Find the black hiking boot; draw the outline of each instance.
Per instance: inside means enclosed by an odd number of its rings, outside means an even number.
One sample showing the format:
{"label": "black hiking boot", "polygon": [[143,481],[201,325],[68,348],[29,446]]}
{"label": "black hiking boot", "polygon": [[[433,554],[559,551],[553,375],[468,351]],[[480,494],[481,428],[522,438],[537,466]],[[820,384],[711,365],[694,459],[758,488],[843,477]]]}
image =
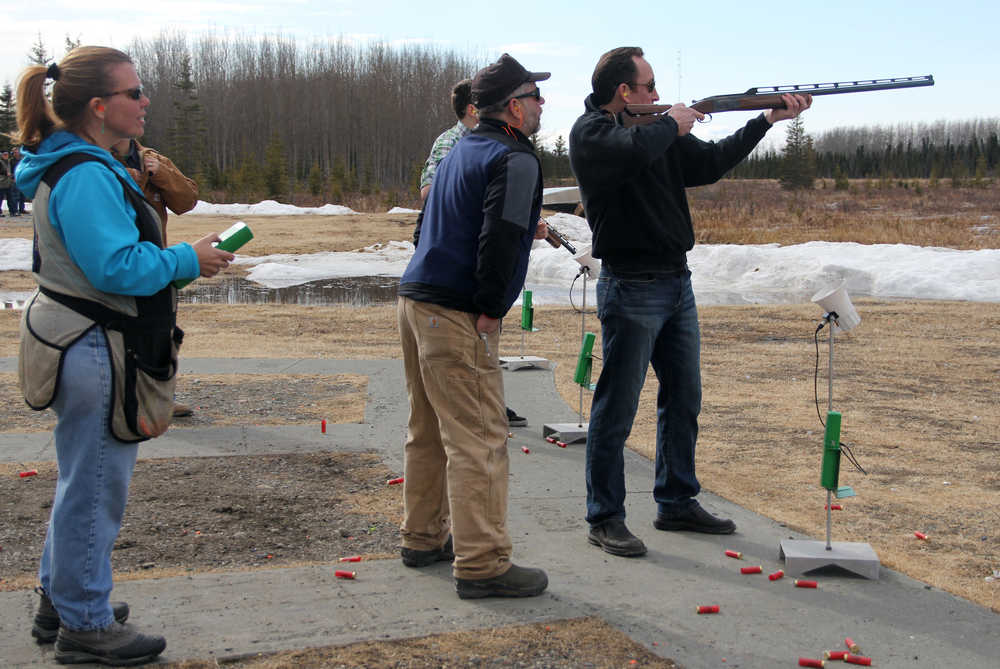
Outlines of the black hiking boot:
{"label": "black hiking boot", "polygon": [[548,580],[546,573],[542,569],[520,567],[512,563],[507,572],[498,576],[484,579],[468,579],[456,578],[456,587],[458,595],[461,599],[473,599],[491,597],[531,597],[539,595],[547,588]]}
{"label": "black hiking boot", "polygon": [[99,663],[111,666],[131,666],[148,663],[156,659],[162,652],[167,644],[162,636],[149,636],[139,633],[133,625],[114,622],[105,630],[74,631],[61,626],[55,645],[55,660],[62,664]]}
{"label": "black hiking boot", "polygon": [[[39,606],[33,621],[32,635],[39,644],[52,643],[56,640],[60,625],[60,617],[53,605],[50,598],[44,588],[37,586],[34,591],[40,596]],[[112,602],[111,604],[115,620],[120,623],[124,623],[128,619],[130,611],[127,602]]]}
{"label": "black hiking boot", "polygon": [[446,542],[440,549],[428,550],[419,550],[402,547],[401,552],[402,561],[405,566],[417,568],[428,566],[436,562],[445,561],[449,562],[453,561],[455,556],[453,548],[453,541],[450,535]]}

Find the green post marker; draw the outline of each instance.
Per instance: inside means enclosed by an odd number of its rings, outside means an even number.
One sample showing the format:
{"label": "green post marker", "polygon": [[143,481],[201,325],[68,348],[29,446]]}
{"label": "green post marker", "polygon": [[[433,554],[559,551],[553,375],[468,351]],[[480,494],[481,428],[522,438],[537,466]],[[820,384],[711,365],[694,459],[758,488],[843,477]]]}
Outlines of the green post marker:
{"label": "green post marker", "polygon": [[592,352],[596,337],[594,333],[587,332],[584,336],[573,381],[580,386],[589,388],[593,363]]}
{"label": "green post marker", "polygon": [[829,491],[838,491],[840,460],[841,453],[840,448],[841,412],[829,411],[827,418],[821,476],[821,486]]}
{"label": "green post marker", "polygon": [[532,332],[533,322],[532,290],[524,290],[522,300],[521,329],[528,332]]}
{"label": "green post marker", "polygon": [[[250,228],[244,222],[237,222],[220,234],[221,241],[216,244],[216,247],[232,253],[234,253],[253,238],[253,234]],[[174,286],[179,290],[190,283],[195,279],[178,279],[173,282]]]}

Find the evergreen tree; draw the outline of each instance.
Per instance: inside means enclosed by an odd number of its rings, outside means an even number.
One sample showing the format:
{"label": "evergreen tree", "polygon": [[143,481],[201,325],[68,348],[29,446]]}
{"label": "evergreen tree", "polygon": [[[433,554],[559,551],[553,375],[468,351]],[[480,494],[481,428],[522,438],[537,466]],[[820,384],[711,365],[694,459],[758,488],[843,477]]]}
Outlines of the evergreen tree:
{"label": "evergreen tree", "polygon": [[308,181],[310,193],[315,196],[319,195],[322,191],[323,183],[323,174],[318,161],[314,161],[308,175]]}
{"label": "evergreen tree", "polygon": [[835,166],[833,174],[834,178],[834,188],[837,190],[843,190],[845,191],[849,189],[849,181],[839,164]]}
{"label": "evergreen tree", "polygon": [[803,119],[799,116],[792,120],[787,131],[786,143],[781,164],[779,181],[783,188],[792,190],[801,189],[813,189],[816,173],[816,157],[812,139],[805,131]]}
{"label": "evergreen tree", "polygon": [[52,60],[47,51],[42,40],[41,33],[37,32],[37,42],[33,43],[29,53],[29,59],[30,63],[40,65],[46,65]]}
{"label": "evergreen tree", "polygon": [[181,56],[179,77],[174,87],[179,90],[179,99],[174,102],[174,113],[168,148],[171,159],[182,173],[192,175],[202,170],[204,161],[206,132],[203,109],[198,97],[196,85],[193,80],[190,56],[186,53]]}
{"label": "evergreen tree", "polygon": [[64,43],[65,49],[65,53],[67,54],[74,49],[82,45],[81,39],[78,36],[75,40],[70,37],[69,34],[66,34]]}
{"label": "evergreen tree", "polygon": [[12,86],[6,83],[0,92],[0,150],[10,150],[12,146],[8,135],[16,129],[16,120],[15,103]]}
{"label": "evergreen tree", "polygon": [[288,168],[285,153],[285,148],[278,134],[274,132],[266,150],[264,172],[264,179],[267,197],[276,200],[287,195],[289,191]]}

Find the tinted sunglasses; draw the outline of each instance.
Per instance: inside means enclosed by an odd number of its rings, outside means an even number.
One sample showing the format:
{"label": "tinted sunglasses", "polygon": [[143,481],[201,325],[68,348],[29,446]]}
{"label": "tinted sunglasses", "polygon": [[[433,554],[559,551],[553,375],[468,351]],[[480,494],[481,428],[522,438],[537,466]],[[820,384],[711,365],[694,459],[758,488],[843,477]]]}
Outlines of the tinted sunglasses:
{"label": "tinted sunglasses", "polygon": [[114,91],[110,93],[102,95],[101,97],[111,97],[119,94],[123,94],[130,99],[138,101],[143,96],[144,92],[142,86],[139,87]]}
{"label": "tinted sunglasses", "polygon": [[648,83],[641,83],[637,82],[630,84],[631,88],[645,87],[650,94],[655,90],[656,86],[655,79],[651,79]]}
{"label": "tinted sunglasses", "polygon": [[530,92],[515,96],[510,99],[533,98],[536,100],[540,99],[541,95],[540,88],[537,87]]}

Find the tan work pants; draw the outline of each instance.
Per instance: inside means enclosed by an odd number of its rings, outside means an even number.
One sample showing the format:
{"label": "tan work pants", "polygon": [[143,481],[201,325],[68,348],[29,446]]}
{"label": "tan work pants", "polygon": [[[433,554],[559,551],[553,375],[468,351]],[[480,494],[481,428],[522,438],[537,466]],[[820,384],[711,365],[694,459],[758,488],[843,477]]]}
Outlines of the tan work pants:
{"label": "tan work pants", "polygon": [[440,548],[448,538],[450,522],[455,551],[454,576],[467,579],[489,578],[505,573],[510,567],[511,542],[506,525],[508,478],[507,425],[503,392],[503,379],[498,360],[499,332],[489,335],[486,345],[476,331],[476,315],[400,296],[397,309],[410,409],[405,455],[404,518],[401,530],[403,547],[424,551]]}

